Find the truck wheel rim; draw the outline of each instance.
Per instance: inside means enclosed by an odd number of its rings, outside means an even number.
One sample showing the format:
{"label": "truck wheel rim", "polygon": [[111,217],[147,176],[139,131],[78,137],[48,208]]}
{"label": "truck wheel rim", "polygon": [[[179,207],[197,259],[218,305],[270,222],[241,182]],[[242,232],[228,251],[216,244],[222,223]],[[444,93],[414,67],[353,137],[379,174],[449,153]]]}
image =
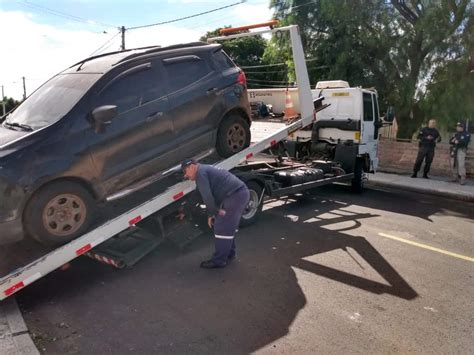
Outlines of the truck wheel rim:
{"label": "truck wheel rim", "polygon": [[233,124],[229,129],[227,133],[227,142],[229,147],[232,151],[233,152],[237,152],[243,149],[245,142],[246,138],[246,134],[245,130],[243,126],[239,124]]}
{"label": "truck wheel rim", "polygon": [[81,228],[86,218],[87,210],[84,201],[78,196],[70,194],[61,194],[50,200],[43,210],[42,217],[43,225],[47,231],[49,233],[55,236],[64,237],[71,235]]}
{"label": "truck wheel rim", "polygon": [[243,213],[242,218],[245,219],[250,219],[254,217],[258,210],[259,204],[259,197],[256,191],[254,190],[249,190],[250,196],[249,202]]}

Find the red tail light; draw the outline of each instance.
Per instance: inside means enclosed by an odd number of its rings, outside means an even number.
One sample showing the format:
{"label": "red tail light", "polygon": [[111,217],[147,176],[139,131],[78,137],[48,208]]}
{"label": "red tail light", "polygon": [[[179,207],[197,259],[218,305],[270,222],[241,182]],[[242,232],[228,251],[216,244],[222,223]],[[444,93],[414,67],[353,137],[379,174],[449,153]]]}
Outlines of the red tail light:
{"label": "red tail light", "polygon": [[237,81],[237,83],[243,85],[245,88],[247,85],[247,80],[244,72],[242,71],[240,71]]}

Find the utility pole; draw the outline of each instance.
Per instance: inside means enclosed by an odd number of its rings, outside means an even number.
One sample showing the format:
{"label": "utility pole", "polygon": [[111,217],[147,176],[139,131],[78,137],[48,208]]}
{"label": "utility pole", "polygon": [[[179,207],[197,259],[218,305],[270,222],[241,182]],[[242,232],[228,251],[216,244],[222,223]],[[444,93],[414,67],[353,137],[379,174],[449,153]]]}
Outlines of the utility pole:
{"label": "utility pole", "polygon": [[125,32],[126,30],[124,26],[123,26],[120,28],[121,32],[121,50],[124,51],[125,49]]}
{"label": "utility pole", "polygon": [[2,99],[3,115],[1,116],[5,116],[6,112],[5,100],[4,91],[4,87],[2,84]]}
{"label": "utility pole", "polygon": [[26,100],[26,89],[25,78],[23,75],[22,79],[23,83],[23,100]]}

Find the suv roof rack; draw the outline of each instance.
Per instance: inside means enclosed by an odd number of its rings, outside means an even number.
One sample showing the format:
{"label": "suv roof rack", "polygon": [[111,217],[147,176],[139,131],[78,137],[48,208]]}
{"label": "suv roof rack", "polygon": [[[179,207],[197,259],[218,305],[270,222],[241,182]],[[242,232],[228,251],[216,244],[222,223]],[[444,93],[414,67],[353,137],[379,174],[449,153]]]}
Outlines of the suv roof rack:
{"label": "suv roof rack", "polygon": [[113,64],[114,66],[118,64],[140,56],[152,53],[157,53],[165,51],[185,48],[196,47],[209,46],[210,44],[209,43],[201,42],[190,42],[192,43],[178,44],[164,47],[152,48],[149,50],[143,52],[135,53],[132,54],[121,59],[117,62]]}
{"label": "suv roof rack", "polygon": [[161,46],[145,46],[147,47],[133,48],[119,51],[109,52],[86,58],[70,66],[69,68],[72,68],[80,64],[82,65],[89,61],[99,58],[108,56],[116,54],[138,50],[156,48],[161,48]]}
{"label": "suv roof rack", "polygon": [[126,56],[112,65],[116,65],[123,62],[133,58],[138,57],[142,55],[151,53],[190,47],[207,46],[209,45],[209,43],[201,42],[192,42],[190,43],[186,43],[174,45],[163,47],[155,45],[156,46],[147,46],[143,47],[135,48],[119,51],[109,52],[86,58],[76,63],[69,67],[70,68],[80,65],[79,69],[87,62],[95,59],[109,56],[117,54],[126,52],[130,52],[140,50],[145,50],[138,53],[131,53],[130,55]]}

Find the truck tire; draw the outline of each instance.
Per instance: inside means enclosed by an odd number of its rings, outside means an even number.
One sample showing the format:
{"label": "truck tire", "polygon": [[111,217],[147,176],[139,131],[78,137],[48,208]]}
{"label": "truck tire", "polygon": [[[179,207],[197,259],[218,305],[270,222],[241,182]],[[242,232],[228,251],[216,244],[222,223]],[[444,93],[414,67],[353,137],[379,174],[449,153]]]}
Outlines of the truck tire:
{"label": "truck tire", "polygon": [[227,158],[249,146],[251,137],[249,122],[241,116],[236,114],[232,114],[223,119],[223,120],[219,127],[217,134],[216,149],[219,155],[223,158]]}
{"label": "truck tire", "polygon": [[355,163],[354,172],[354,176],[351,183],[352,191],[356,193],[362,193],[364,188],[364,175],[363,162],[361,159],[357,159]]}
{"label": "truck tire", "polygon": [[244,211],[241,219],[240,226],[243,227],[248,226],[256,222],[260,216],[262,211],[263,205],[263,201],[262,194],[263,190],[260,184],[254,181],[250,181],[246,183],[250,193],[250,199],[248,205]]}
{"label": "truck tire", "polygon": [[86,232],[94,220],[96,207],[95,201],[89,192],[79,184],[68,181],[60,181],[45,186],[35,193],[28,203],[25,210],[23,222],[25,229],[29,235],[41,243],[48,246],[59,246],[72,241]]}

